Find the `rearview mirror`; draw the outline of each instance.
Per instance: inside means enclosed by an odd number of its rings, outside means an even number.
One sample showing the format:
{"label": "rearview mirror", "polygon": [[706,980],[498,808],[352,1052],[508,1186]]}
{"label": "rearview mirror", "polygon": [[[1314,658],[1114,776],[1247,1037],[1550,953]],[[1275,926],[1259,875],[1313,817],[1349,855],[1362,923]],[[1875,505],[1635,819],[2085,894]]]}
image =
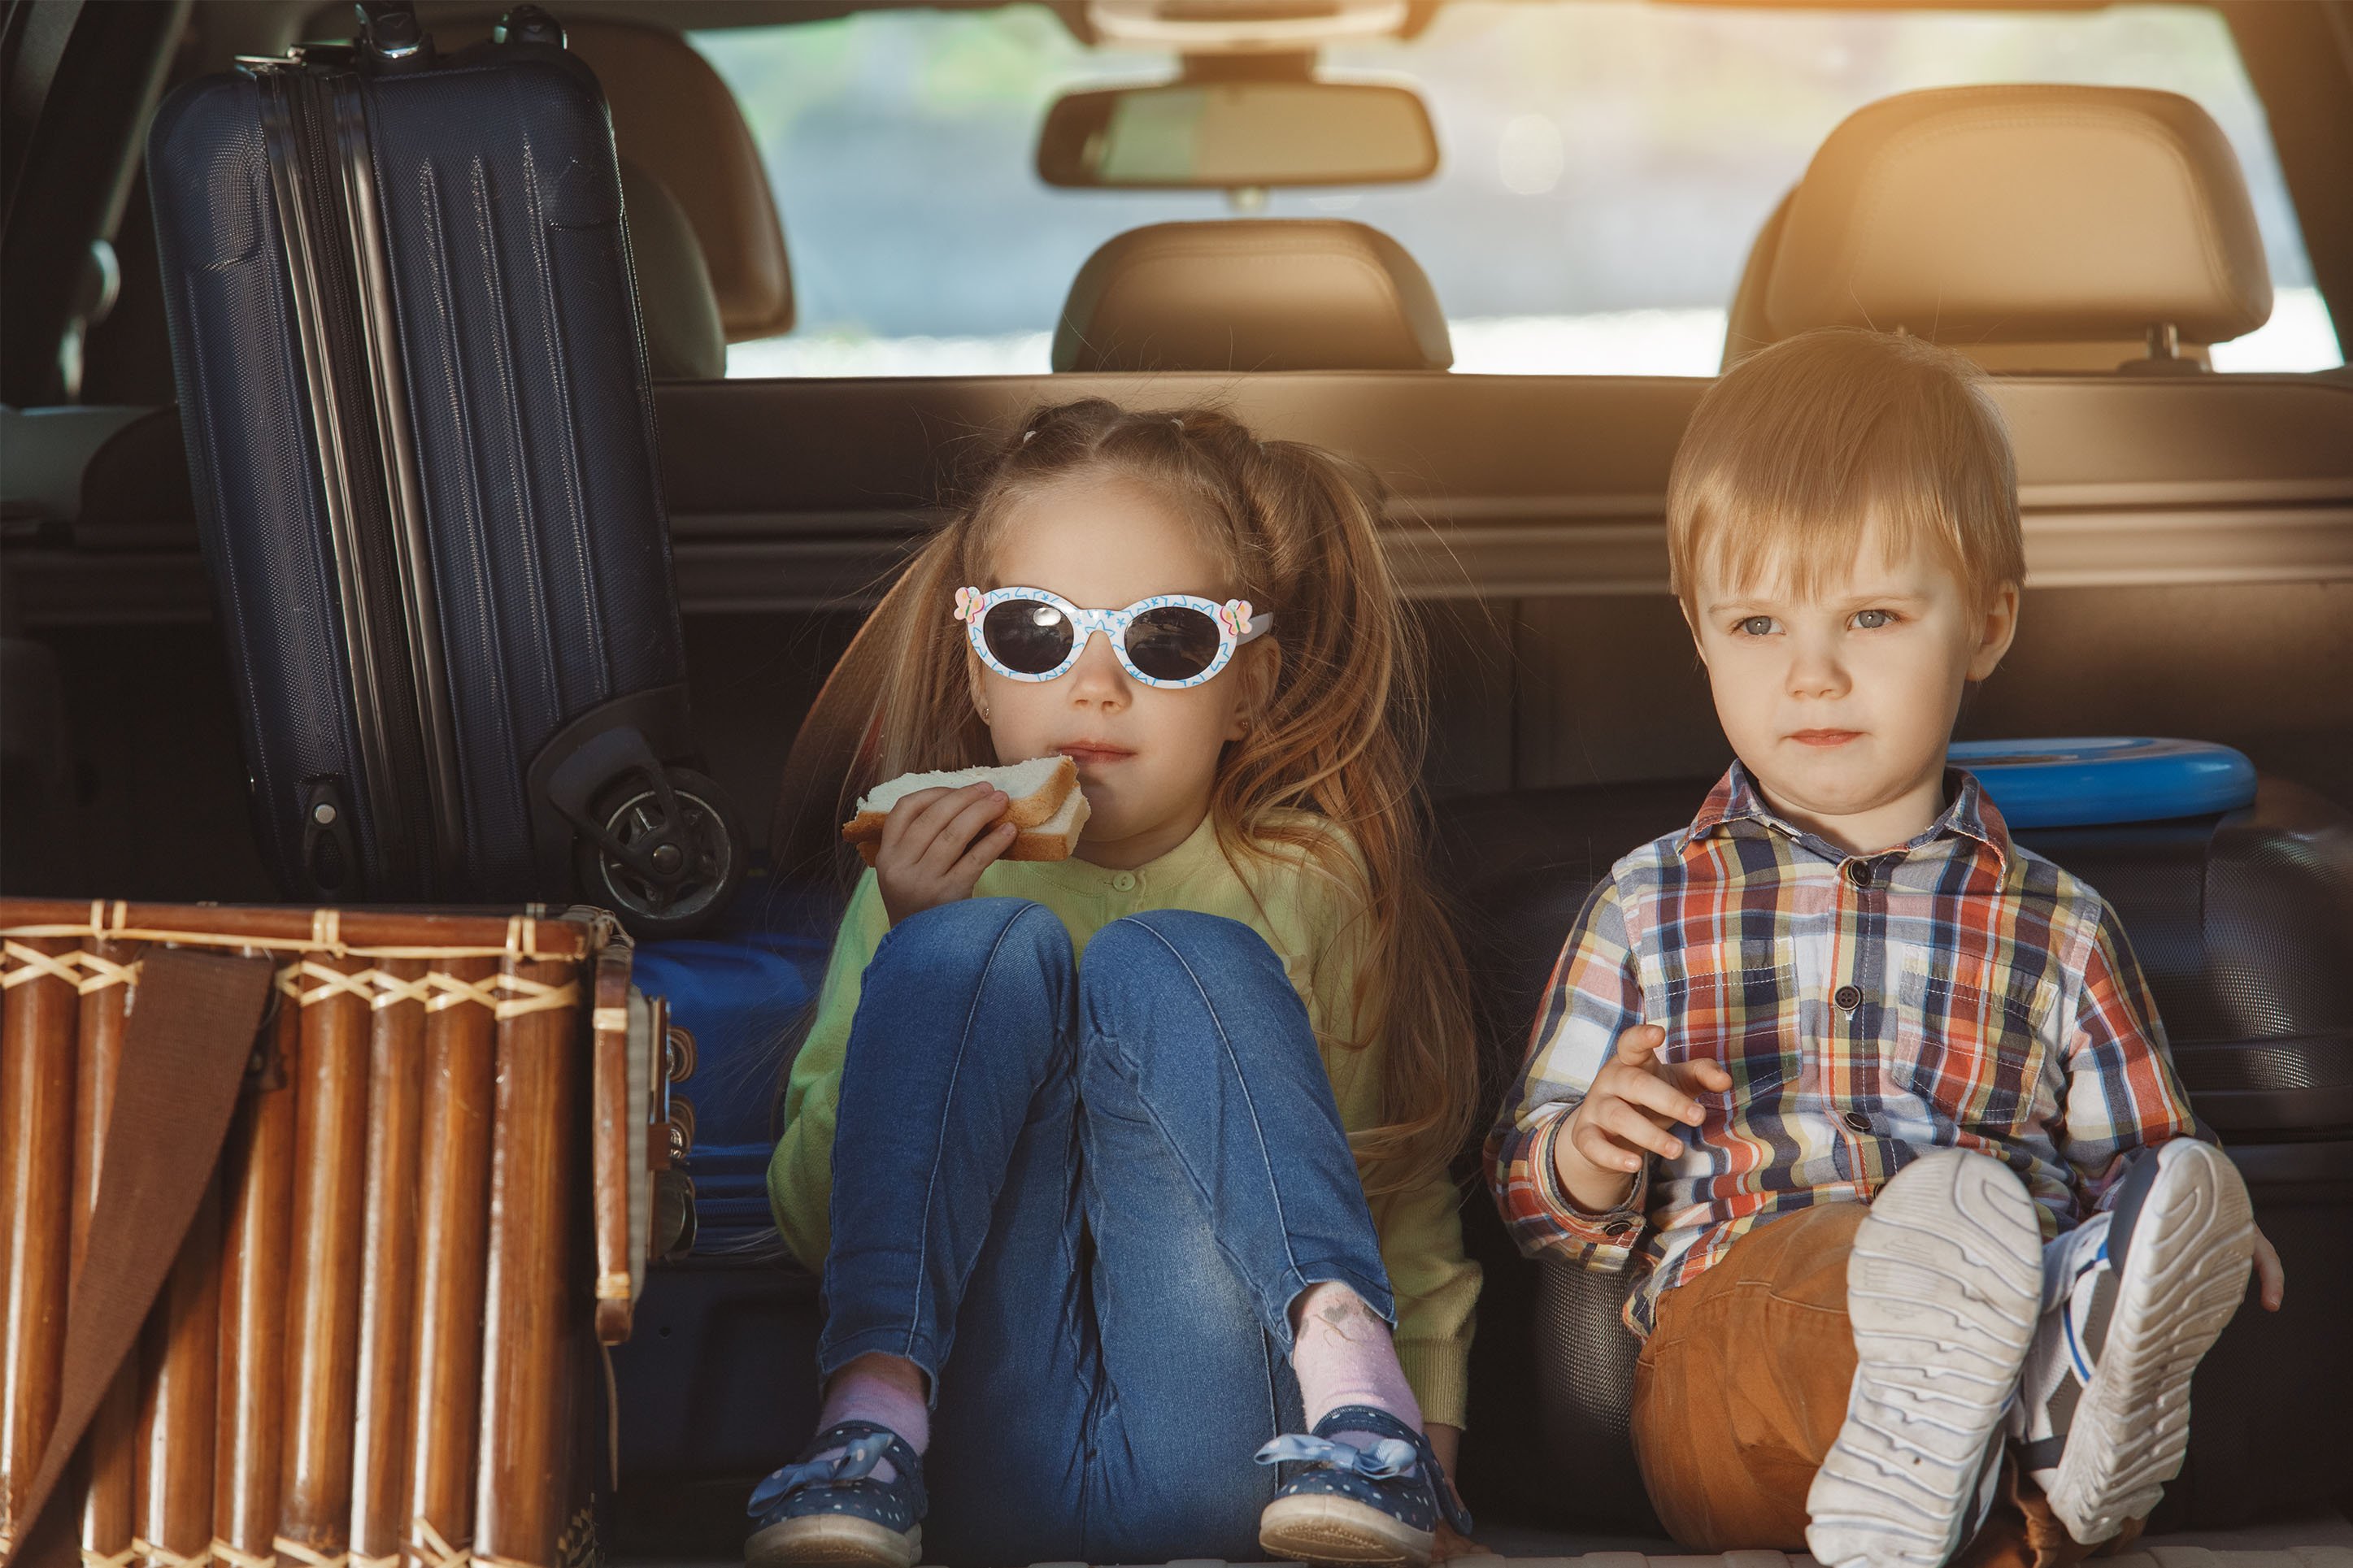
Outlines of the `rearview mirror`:
{"label": "rearview mirror", "polygon": [[1037,150],[1039,173],[1047,184],[1070,188],[1236,188],[1398,183],[1425,179],[1438,167],[1438,147],[1427,109],[1415,92],[1398,86],[1308,80],[1246,79],[1173,82],[1083,91],[1062,97],[1050,110]]}

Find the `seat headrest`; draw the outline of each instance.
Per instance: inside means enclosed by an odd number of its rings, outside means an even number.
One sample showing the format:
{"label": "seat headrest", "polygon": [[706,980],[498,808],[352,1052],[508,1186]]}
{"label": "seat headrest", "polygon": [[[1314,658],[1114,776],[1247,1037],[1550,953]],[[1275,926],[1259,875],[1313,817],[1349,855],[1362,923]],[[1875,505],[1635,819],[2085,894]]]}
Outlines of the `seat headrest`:
{"label": "seat headrest", "polygon": [[1155,225],[1117,235],[1093,252],[1074,280],[1053,342],[1052,365],[1055,371],[1444,370],[1452,363],[1444,316],[1422,268],[1392,238],[1365,225],[1339,220],[1240,219]]}
{"label": "seat headrest", "polygon": [[2270,316],[2273,289],[2241,169],[2219,126],[2190,99],[2161,91],[2095,87],[2023,85],[1958,88],[1903,94],[1864,107],[1833,130],[1758,246],[1733,323],[1735,353],[1829,324],[1908,330],[2004,368],[2063,368],[2074,363],[2023,345],[2079,345],[2101,369],[2142,353],[2151,329],[2172,327],[2183,344],[2200,346],[2252,331]]}
{"label": "seat headrest", "polygon": [[736,100],[716,70],[677,32],[613,21],[565,19],[566,46],[597,74],[610,108],[617,149],[658,179],[690,221],[702,251],[729,342],[781,335],[794,325],[794,301],[785,241],[765,171]]}
{"label": "seat headrest", "polygon": [[650,374],[654,380],[716,380],[725,375],[726,344],[718,305],[698,238],[685,213],[657,177],[630,157],[618,160]]}

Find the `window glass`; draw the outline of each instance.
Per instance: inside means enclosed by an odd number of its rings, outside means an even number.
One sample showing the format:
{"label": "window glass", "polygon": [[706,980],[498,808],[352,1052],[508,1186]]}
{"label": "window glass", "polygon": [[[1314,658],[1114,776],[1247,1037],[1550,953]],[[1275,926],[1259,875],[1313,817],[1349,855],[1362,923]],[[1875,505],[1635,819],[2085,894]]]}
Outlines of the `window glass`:
{"label": "window glass", "polygon": [[[2311,273],[2263,117],[2220,15],[2204,5],[2152,5],[2063,12],[1778,11],[1648,4],[1451,0],[1419,37],[1326,51],[1326,72],[1409,82],[1428,100],[1440,139],[1441,170],[1419,184],[1271,193],[1265,215],[1345,216],[1385,229],[1421,262],[1447,313],[1461,373],[1714,374],[1728,303],[1755,234],[1829,131],[1863,103],[1918,88],[2009,80],[2154,87],[2189,95],[2217,119],[2245,167],[2278,298],[2268,326],[2212,353],[2221,370],[2308,370],[2342,363]],[[739,96],[770,170],[792,258],[801,324],[792,335],[732,349],[731,375],[959,374],[1043,372],[1065,291],[1090,252],[1113,235],[1142,224],[1234,215],[1226,194],[1055,191],[1035,174],[1035,139],[1050,101],[1067,88],[1175,77],[1174,57],[1088,49],[1043,7],[877,11],[807,24],[714,30],[691,35]]]}

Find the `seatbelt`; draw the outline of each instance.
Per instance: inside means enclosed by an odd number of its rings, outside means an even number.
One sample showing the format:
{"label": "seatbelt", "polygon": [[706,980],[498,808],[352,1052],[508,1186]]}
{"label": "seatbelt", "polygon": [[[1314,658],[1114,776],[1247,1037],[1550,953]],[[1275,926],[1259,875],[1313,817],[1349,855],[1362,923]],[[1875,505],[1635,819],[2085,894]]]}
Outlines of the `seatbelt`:
{"label": "seatbelt", "polygon": [[273,962],[157,946],[144,953],[125,1029],[115,1096],[105,1131],[99,1182],[81,1268],[72,1279],[63,1351],[58,1414],[24,1504],[16,1563],[33,1568],[76,1563],[71,1509],[44,1510],[125,1356],[130,1352],[193,1219],[224,1142],[273,982]]}

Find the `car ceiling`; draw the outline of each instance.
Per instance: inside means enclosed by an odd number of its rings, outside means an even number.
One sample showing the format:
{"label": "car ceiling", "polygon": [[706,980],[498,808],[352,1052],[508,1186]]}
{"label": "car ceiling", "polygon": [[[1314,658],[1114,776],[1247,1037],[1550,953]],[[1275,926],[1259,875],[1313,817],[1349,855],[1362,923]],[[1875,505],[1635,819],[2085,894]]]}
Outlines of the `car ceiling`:
{"label": "car ceiling", "polygon": [[[560,16],[590,17],[689,31],[818,22],[861,12],[908,9],[996,9],[1018,0],[565,0],[553,7]],[[2100,9],[2112,0],[1651,0],[1654,4],[1792,9]],[[308,17],[309,31],[323,24],[332,34],[345,30],[349,7],[340,0],[292,0],[281,8]],[[497,7],[462,0],[424,0],[417,9],[429,27],[438,18],[470,21]],[[1092,42],[1086,0],[1035,0],[1055,13],[1080,40]],[[1418,34],[1445,0],[1409,0],[1407,36]],[[1281,0],[1258,5],[1243,0],[1249,9],[1276,12],[1284,8]],[[1525,4],[1588,3],[1584,0],[1518,0]],[[1328,0],[1302,0],[1302,9],[1314,8]]]}

